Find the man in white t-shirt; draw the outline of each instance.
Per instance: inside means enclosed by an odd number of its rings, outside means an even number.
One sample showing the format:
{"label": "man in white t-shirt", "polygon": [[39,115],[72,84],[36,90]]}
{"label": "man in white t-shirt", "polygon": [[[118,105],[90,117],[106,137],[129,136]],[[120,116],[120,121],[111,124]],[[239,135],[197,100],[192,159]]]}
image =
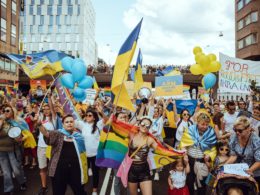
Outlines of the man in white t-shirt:
{"label": "man in white t-shirt", "polygon": [[236,112],[236,106],[234,101],[228,101],[226,105],[227,112],[224,115],[225,131],[230,133],[233,134],[234,134],[233,126],[237,118],[238,114],[238,112]]}

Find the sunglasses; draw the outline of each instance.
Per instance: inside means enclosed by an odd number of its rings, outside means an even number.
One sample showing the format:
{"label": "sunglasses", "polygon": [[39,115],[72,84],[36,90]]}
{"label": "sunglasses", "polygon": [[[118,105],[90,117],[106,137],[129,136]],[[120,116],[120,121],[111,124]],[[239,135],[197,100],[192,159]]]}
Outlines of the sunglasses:
{"label": "sunglasses", "polygon": [[7,113],[11,112],[12,111],[8,109],[9,110],[5,110],[2,112]]}
{"label": "sunglasses", "polygon": [[189,116],[189,114],[187,113],[185,113],[181,115],[185,116]]}
{"label": "sunglasses", "polygon": [[144,123],[139,124],[143,127],[147,127],[145,128],[148,129],[150,128],[150,125],[147,125]]}
{"label": "sunglasses", "polygon": [[235,133],[240,133],[240,134],[246,129],[237,129],[235,128],[233,129]]}
{"label": "sunglasses", "polygon": [[229,152],[229,149],[227,148],[220,148],[220,152],[221,151]]}
{"label": "sunglasses", "polygon": [[91,114],[88,114],[84,116],[88,117],[93,117],[93,115]]}

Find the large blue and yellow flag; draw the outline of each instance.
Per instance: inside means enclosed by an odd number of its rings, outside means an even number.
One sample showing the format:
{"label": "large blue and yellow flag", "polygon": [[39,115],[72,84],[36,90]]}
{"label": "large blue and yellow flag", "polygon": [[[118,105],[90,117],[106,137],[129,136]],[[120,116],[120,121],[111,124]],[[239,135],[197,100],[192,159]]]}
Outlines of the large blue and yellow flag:
{"label": "large blue and yellow flag", "polygon": [[141,49],[139,49],[139,51],[136,64],[135,68],[134,81],[134,87],[136,92],[143,86],[143,82],[145,81],[143,81],[142,72],[142,62],[143,58],[142,56]]}
{"label": "large blue and yellow flag", "polygon": [[64,54],[66,53],[59,52],[55,50],[50,50],[46,51],[37,53],[23,55],[15,54],[7,54],[8,57],[12,60],[19,64],[20,64],[24,71],[31,79],[35,79],[45,75],[53,75],[63,70],[62,66],[61,65],[61,60],[68,55]]}
{"label": "large blue and yellow flag", "polygon": [[142,19],[128,37],[120,49],[120,50],[115,63],[112,82],[111,87],[111,89],[115,97],[114,98],[114,104],[117,104],[116,105],[127,109],[133,111],[135,110],[127,91],[124,82],[125,81],[127,80],[129,67],[133,57],[135,50],[139,34],[141,27],[142,21]]}

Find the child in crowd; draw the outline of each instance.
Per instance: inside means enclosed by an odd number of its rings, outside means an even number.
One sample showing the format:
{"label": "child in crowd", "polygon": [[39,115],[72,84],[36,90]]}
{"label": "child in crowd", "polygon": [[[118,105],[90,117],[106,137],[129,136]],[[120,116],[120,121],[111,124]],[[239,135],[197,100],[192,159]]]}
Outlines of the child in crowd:
{"label": "child in crowd", "polygon": [[184,156],[184,158],[181,158],[175,161],[172,165],[172,169],[168,178],[168,182],[169,186],[168,195],[189,195],[189,190],[186,184],[186,177],[187,175],[190,171],[190,167],[188,161],[188,156]]}

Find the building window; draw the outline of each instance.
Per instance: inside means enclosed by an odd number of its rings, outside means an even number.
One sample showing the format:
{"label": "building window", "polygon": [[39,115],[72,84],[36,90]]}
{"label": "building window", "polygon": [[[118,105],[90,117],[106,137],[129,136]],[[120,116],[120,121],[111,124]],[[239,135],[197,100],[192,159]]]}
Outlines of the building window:
{"label": "building window", "polygon": [[2,6],[6,8],[6,0],[1,0],[1,6]]}
{"label": "building window", "polygon": [[43,33],[43,27],[44,26],[40,25],[38,27],[38,33]]}
{"label": "building window", "polygon": [[57,15],[61,15],[62,13],[62,7],[63,6],[59,5],[57,7]]}
{"label": "building window", "polygon": [[70,42],[70,36],[71,35],[67,34],[65,36],[65,42]]}
{"label": "building window", "polygon": [[34,5],[35,4],[35,0],[31,0],[31,5]]}
{"label": "building window", "polygon": [[244,20],[242,19],[238,22],[237,26],[238,30],[242,29],[243,28],[243,24]]}
{"label": "building window", "polygon": [[39,5],[37,5],[37,15],[41,15],[41,6]]}
{"label": "building window", "polygon": [[59,35],[56,36],[56,41],[59,42],[61,42],[61,36]]}
{"label": "building window", "polygon": [[64,18],[64,23],[65,25],[68,24],[68,16],[66,14]]}
{"label": "building window", "polygon": [[73,7],[74,6],[70,5],[68,7],[68,15],[71,15],[69,16],[73,15]]}
{"label": "building window", "polygon": [[245,20],[245,26],[251,23],[251,14],[250,14],[246,16],[244,20]]}
{"label": "building window", "polygon": [[67,4],[70,5],[71,5],[71,0],[67,0]]}
{"label": "building window", "polygon": [[10,69],[11,65],[11,61],[7,59],[5,61],[5,70],[10,71],[11,67]]}
{"label": "building window", "polygon": [[64,0],[59,0],[58,3],[60,5],[62,5],[62,1]]}
{"label": "building window", "polygon": [[71,50],[71,43],[66,43],[66,48],[67,50]]}
{"label": "building window", "polygon": [[51,14],[49,17],[49,24],[52,25],[53,25],[53,16]]}
{"label": "building window", "polygon": [[78,5],[77,15],[79,16],[80,14],[80,5]]}
{"label": "building window", "polygon": [[58,33],[61,33],[62,31],[62,26],[60,25],[58,25]]}
{"label": "building window", "polygon": [[42,14],[40,17],[40,25],[43,25],[44,23],[44,16]]}
{"label": "building window", "polygon": [[33,20],[32,24],[35,25],[36,23],[36,17],[37,16],[33,15]]}
{"label": "building window", "polygon": [[56,25],[60,25],[60,16],[58,14],[56,17]]}
{"label": "building window", "polygon": [[53,49],[53,43],[49,43],[49,49]]}
{"label": "building window", "polygon": [[252,33],[254,34],[251,34],[244,38],[238,41],[238,49],[241,49],[247,46],[257,43],[257,33]]}
{"label": "building window", "polygon": [[0,22],[1,30],[1,41],[5,41],[6,43],[6,20],[2,18],[1,19],[1,24]]}
{"label": "building window", "polygon": [[67,25],[66,28],[66,33],[71,33],[71,25]]}
{"label": "building window", "polygon": [[244,5],[244,1],[243,0],[239,0],[237,4],[237,9],[238,11],[242,9]]}
{"label": "building window", "polygon": [[47,12],[48,15],[52,15],[52,6],[50,5],[48,5]]}
{"label": "building window", "polygon": [[11,63],[11,67],[10,71],[12,72],[16,72],[16,63],[12,62]]}
{"label": "building window", "polygon": [[16,26],[12,24],[11,27],[11,43],[12,45],[16,45]]}
{"label": "building window", "polygon": [[30,15],[33,15],[33,5],[30,5],[29,12]]}
{"label": "building window", "polygon": [[16,2],[12,1],[12,14],[16,15]]}
{"label": "building window", "polygon": [[258,43],[257,42],[257,33],[255,33],[251,35],[252,44]]}
{"label": "building window", "polygon": [[1,0],[1,17],[5,19],[6,19],[6,1],[5,0]]}
{"label": "building window", "polygon": [[39,48],[38,49],[39,51],[43,51],[43,43],[39,43]]}
{"label": "building window", "polygon": [[49,5],[53,5],[54,1],[53,3],[53,0],[49,0]]}
{"label": "building window", "polygon": [[31,37],[31,41],[34,42],[36,41],[35,36],[36,35],[32,35]]}
{"label": "building window", "polygon": [[33,25],[30,25],[30,33],[33,34]]}
{"label": "building window", "polygon": [[251,15],[251,22],[257,22],[258,20],[258,12],[256,11],[254,12],[252,12]]}
{"label": "building window", "polygon": [[52,33],[53,31],[53,25],[48,25],[48,33]]}
{"label": "building window", "polygon": [[44,4],[44,0],[40,0],[40,5],[43,5]]}
{"label": "building window", "polygon": [[0,69],[4,69],[5,58],[0,57]]}

